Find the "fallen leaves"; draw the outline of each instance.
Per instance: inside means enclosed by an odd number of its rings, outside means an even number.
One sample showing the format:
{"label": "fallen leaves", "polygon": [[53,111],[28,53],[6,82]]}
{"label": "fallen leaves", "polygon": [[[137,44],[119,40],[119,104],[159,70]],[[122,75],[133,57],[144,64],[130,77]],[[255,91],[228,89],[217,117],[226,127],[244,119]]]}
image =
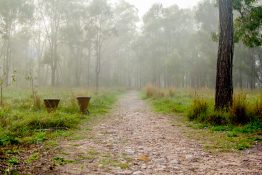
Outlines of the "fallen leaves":
{"label": "fallen leaves", "polygon": [[151,160],[151,158],[147,155],[140,155],[142,156],[138,157],[138,160],[141,161],[146,162],[150,162]]}

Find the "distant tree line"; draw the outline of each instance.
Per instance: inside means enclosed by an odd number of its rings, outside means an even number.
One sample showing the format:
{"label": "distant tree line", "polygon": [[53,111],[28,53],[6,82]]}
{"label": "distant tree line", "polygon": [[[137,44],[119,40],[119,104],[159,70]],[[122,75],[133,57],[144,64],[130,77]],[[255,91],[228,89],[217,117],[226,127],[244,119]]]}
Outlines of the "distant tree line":
{"label": "distant tree line", "polygon": [[[149,83],[159,87],[188,87],[197,88],[206,87],[215,88],[216,66],[219,26],[217,0],[204,0],[192,9],[181,9],[177,6],[164,7],[160,4],[154,4],[143,18],[143,24],[139,23],[138,10],[130,4],[124,1],[114,4],[107,0],[0,0],[0,76],[3,86],[10,86],[25,87],[29,86],[26,77],[30,76],[38,86],[65,86],[72,87],[85,86],[97,89],[101,86],[106,87],[121,87],[140,88]],[[261,15],[261,4],[254,0],[234,0],[235,52],[233,66],[233,77],[235,87],[244,88],[252,88],[261,87],[262,83]]]}

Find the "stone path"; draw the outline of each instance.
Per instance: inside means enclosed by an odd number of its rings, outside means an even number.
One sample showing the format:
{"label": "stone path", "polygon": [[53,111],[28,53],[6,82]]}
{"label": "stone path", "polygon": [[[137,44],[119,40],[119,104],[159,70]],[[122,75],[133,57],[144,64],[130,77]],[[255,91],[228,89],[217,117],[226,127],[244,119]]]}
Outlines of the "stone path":
{"label": "stone path", "polygon": [[137,92],[131,92],[121,98],[116,110],[106,119],[92,129],[91,133],[79,140],[67,141],[61,144],[61,154],[65,159],[65,165],[58,167],[55,174],[76,175],[152,175],[201,174],[205,175],[208,174],[212,175],[219,174],[262,174],[262,151],[240,153],[225,153],[218,155],[213,155],[205,152],[200,145],[193,140],[188,139],[184,137],[179,127],[172,125],[168,117],[153,113],[145,103],[138,96]]}

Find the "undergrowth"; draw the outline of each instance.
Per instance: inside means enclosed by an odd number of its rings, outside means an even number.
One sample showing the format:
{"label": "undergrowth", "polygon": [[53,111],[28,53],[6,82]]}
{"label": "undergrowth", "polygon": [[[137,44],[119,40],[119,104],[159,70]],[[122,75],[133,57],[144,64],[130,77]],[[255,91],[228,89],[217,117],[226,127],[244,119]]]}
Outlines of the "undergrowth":
{"label": "undergrowth", "polygon": [[160,89],[152,86],[148,86],[144,89],[143,98],[148,100],[152,104],[154,111],[166,114],[178,114],[187,117],[189,125],[195,129],[208,130],[215,133],[203,132],[207,135],[210,134],[208,138],[217,137],[213,139],[211,139],[214,147],[219,144],[219,149],[224,149],[229,150],[234,149],[241,150],[249,148],[256,143],[262,141],[261,135],[262,131],[262,93],[260,94],[253,92],[248,92],[238,91],[234,97],[233,104],[229,111],[222,110],[218,111],[214,110],[214,102],[213,91],[208,89],[190,90],[172,89],[173,93],[169,93],[170,89]]}
{"label": "undergrowth", "polygon": [[[80,113],[79,110],[76,99],[76,92],[72,92],[67,90],[60,90],[60,89],[55,92],[44,91],[38,95],[32,98],[25,92],[26,95],[17,97],[15,92],[12,96],[12,94],[7,94],[7,99],[5,105],[0,108],[0,146],[6,146],[16,144],[32,143],[44,141],[50,137],[51,137],[52,133],[57,133],[58,130],[65,132],[78,127],[82,120],[89,120],[93,116],[100,115],[106,113],[112,106],[112,105],[116,100],[119,92],[107,91],[101,92],[100,95],[92,95],[95,93],[85,93],[88,95],[92,96],[91,103],[90,101],[89,109],[91,113],[91,116],[85,116]],[[55,96],[52,94],[56,94],[55,97],[61,98],[61,103],[60,101],[59,107],[55,112],[49,113],[46,110],[43,104],[43,98],[40,97]]]}

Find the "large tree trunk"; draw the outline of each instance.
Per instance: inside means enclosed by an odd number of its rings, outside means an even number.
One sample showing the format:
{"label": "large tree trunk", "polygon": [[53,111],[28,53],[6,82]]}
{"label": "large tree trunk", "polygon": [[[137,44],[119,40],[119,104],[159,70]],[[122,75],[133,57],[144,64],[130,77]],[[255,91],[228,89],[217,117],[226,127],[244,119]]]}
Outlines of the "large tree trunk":
{"label": "large tree trunk", "polygon": [[227,109],[232,105],[233,97],[233,83],[232,78],[233,56],[234,47],[233,36],[233,15],[232,0],[219,0],[219,7],[220,29],[219,48],[218,50],[217,71],[216,84],[215,110]]}

